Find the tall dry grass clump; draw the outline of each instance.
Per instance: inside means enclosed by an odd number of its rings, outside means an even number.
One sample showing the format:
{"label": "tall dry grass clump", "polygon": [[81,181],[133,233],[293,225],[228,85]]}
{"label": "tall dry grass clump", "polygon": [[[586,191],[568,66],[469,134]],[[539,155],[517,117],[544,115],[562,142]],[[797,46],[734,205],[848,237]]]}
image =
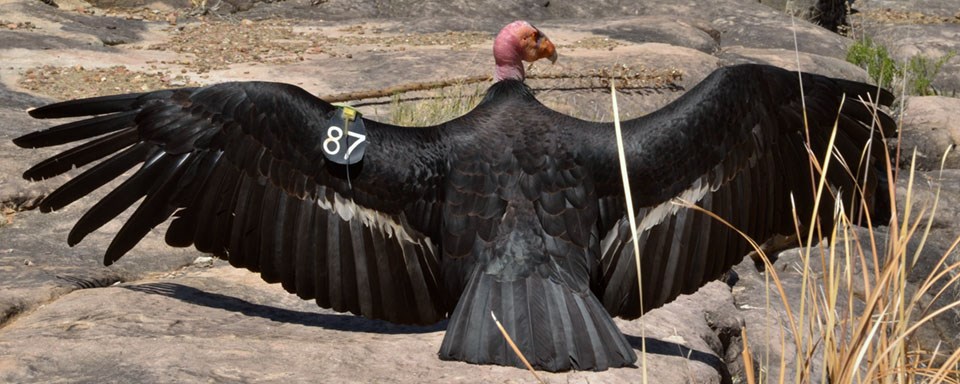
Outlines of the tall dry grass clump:
{"label": "tall dry grass clump", "polygon": [[407,94],[395,94],[391,100],[389,121],[393,124],[408,126],[424,126],[436,124],[458,117],[470,111],[482,100],[485,94],[485,88],[478,84],[456,84],[456,85],[431,92],[417,98],[409,98]]}
{"label": "tall dry grass clump", "polygon": [[[922,258],[937,210],[939,186],[932,202],[919,203],[914,197],[915,165],[903,171],[896,170],[900,148],[892,148],[883,167],[888,181],[884,193],[890,194],[891,216],[890,224],[875,222],[866,209],[862,209],[864,230],[857,230],[848,213],[853,210],[842,205],[843,198],[836,199],[835,224],[825,229],[813,218],[794,217],[801,248],[802,270],[802,294],[798,297],[788,295],[781,284],[775,267],[766,270],[778,293],[789,322],[787,332],[779,329],[781,347],[790,342],[798,352],[792,360],[782,356],[779,362],[761,359],[759,373],[755,364],[746,364],[748,382],[801,383],[960,383],[960,350],[925,349],[914,340],[918,330],[931,324],[937,316],[957,316],[960,299],[948,296],[960,291],[960,260],[950,258],[960,243],[960,236],[937,258]],[[840,166],[849,174],[853,175],[850,165],[829,156],[822,159],[811,158],[811,166],[822,176],[816,188],[818,202],[823,200],[826,169]],[[782,367],[795,367],[795,377],[769,377],[764,375],[772,364]],[[906,193],[897,199],[897,182],[906,186]],[[925,276],[917,276],[918,263],[933,263],[924,267]],[[886,144],[876,142],[863,149],[864,153],[882,148],[869,148]],[[811,264],[822,266],[818,272],[810,268]],[[755,355],[764,356],[766,351],[752,351]],[[757,248],[768,265],[769,259]],[[832,138],[827,153],[832,152]]]}

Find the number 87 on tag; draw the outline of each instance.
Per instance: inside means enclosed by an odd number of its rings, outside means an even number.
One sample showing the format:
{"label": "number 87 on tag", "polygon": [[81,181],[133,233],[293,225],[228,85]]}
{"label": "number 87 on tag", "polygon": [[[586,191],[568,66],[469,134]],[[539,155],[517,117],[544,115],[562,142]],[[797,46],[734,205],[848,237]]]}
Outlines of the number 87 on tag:
{"label": "number 87 on tag", "polygon": [[331,119],[331,125],[326,129],[325,138],[322,143],[322,148],[326,159],[332,162],[343,165],[352,165],[361,161],[367,145],[365,127],[359,113],[348,107],[344,107],[338,110],[343,111]]}

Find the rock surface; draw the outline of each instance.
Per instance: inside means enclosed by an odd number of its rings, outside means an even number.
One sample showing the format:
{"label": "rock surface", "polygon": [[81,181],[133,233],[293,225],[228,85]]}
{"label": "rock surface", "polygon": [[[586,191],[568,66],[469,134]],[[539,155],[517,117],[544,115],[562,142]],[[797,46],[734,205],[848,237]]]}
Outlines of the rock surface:
{"label": "rock surface", "polygon": [[924,57],[931,63],[947,58],[937,74],[933,78],[932,86],[939,94],[954,97],[960,95],[960,8],[954,0],[928,0],[912,1],[890,0],[864,0],[856,2],[861,13],[853,17],[855,21],[854,36],[868,36],[889,49],[892,59],[904,63],[915,57]]}
{"label": "rock surface", "polygon": [[939,169],[942,163],[946,169],[960,169],[960,135],[960,125],[956,120],[956,111],[960,111],[960,98],[954,98],[938,96],[913,96],[906,99],[903,111],[903,136],[900,141],[901,147],[906,151],[901,162],[903,166],[909,166],[910,158],[914,147],[917,151],[917,164],[919,169],[934,170]]}
{"label": "rock surface", "polygon": [[772,8],[821,26],[828,30],[836,32],[841,27],[847,24],[848,6],[848,0],[760,0],[761,3]]}
{"label": "rock surface", "polygon": [[[78,97],[93,91],[120,92],[122,86],[145,87],[152,75],[169,86],[192,82],[206,84],[231,80],[283,80],[320,94],[367,90],[407,83],[489,73],[492,36],[507,20],[531,18],[562,50],[557,66],[536,65],[530,73],[586,73],[604,70],[677,70],[683,75],[670,86],[628,87],[620,98],[622,118],[642,115],[667,104],[719,66],[743,62],[762,62],[794,69],[798,62],[801,69],[864,82],[867,73],[843,60],[852,41],[753,2],[730,0],[702,3],[598,1],[588,5],[573,1],[526,3],[462,1],[361,1],[331,0],[314,5],[308,0],[255,3],[231,16],[248,21],[230,24],[212,16],[202,23],[178,2],[123,9],[62,1],[59,9],[31,0],[8,0],[0,6],[0,199],[7,211],[0,218],[0,382],[92,381],[115,382],[279,381],[379,382],[533,382],[533,377],[523,370],[439,361],[436,356],[445,325],[406,327],[325,311],[222,261],[205,261],[196,251],[166,247],[160,227],[113,267],[101,267],[101,255],[122,221],[115,220],[73,249],[64,244],[69,227],[104,191],[51,215],[22,210],[69,177],[31,184],[18,175],[55,150],[20,150],[9,139],[50,124],[28,118],[24,110],[55,99]],[[741,326],[746,326],[755,360],[769,347],[788,357],[796,351],[779,351],[780,343],[756,336],[782,330],[782,309],[774,305],[772,317],[758,312],[767,289],[763,276],[748,259],[736,268],[729,283],[715,282],[635,321],[616,320],[638,351],[646,340],[646,369],[653,383],[723,383],[743,380]],[[950,169],[943,178],[932,172],[922,174],[913,193],[917,203],[930,205],[937,185],[942,186],[939,214],[934,223],[934,255],[960,234],[960,174]],[[530,80],[542,101],[559,110],[590,119],[610,120],[608,91],[572,81]],[[955,99],[908,98],[906,105],[903,145],[940,145],[955,124],[937,122],[933,115],[957,113]],[[643,368],[540,375],[552,383],[639,382]],[[267,37],[244,49],[266,48],[256,54],[220,65],[226,54],[218,50],[259,32]],[[64,71],[36,70],[45,66],[80,69],[76,90],[34,87],[43,82],[65,83]],[[777,263],[790,290],[799,291],[799,278],[788,270],[796,264],[795,251],[785,251]],[[104,86],[111,75],[93,71],[116,65],[129,68],[128,84]],[[360,110],[370,116],[385,116],[388,100],[369,100]],[[948,316],[930,328],[933,336],[960,334]],[[795,30],[800,53],[793,52]],[[960,73],[950,65],[943,73]]]}

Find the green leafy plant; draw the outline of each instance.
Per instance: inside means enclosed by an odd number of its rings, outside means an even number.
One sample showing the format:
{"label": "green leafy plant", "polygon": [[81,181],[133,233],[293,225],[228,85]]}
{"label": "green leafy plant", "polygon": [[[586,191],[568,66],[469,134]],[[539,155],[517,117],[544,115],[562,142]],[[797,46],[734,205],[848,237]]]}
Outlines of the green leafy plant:
{"label": "green leafy plant", "polygon": [[885,88],[899,88],[898,85],[905,85],[897,82],[906,81],[905,86],[908,94],[924,96],[939,94],[939,91],[931,85],[945,63],[956,56],[957,52],[953,51],[949,52],[945,55],[935,59],[920,55],[915,55],[904,63],[894,60],[885,46],[876,43],[868,37],[864,38],[855,42],[848,50],[846,60],[867,70],[868,74],[872,80]]}
{"label": "green leafy plant", "polygon": [[881,86],[885,88],[890,88],[894,79],[894,75],[899,73],[899,67],[890,55],[886,47],[876,44],[869,38],[866,37],[857,41],[849,48],[846,59],[847,61],[866,69],[870,77]]}
{"label": "green leafy plant", "polygon": [[935,95],[939,93],[932,85],[933,80],[938,74],[944,64],[956,55],[956,51],[952,51],[937,59],[933,60],[921,55],[916,55],[909,60],[906,66],[906,71],[910,79],[908,90],[911,94],[924,96],[931,95]]}

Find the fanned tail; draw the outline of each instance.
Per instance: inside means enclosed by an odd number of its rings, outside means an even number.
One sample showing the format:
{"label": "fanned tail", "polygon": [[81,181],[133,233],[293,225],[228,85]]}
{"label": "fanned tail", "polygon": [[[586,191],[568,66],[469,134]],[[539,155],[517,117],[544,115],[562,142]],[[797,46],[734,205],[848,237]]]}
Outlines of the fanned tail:
{"label": "fanned tail", "polygon": [[576,292],[558,282],[535,275],[513,281],[498,281],[497,277],[478,270],[473,273],[451,317],[439,354],[442,360],[458,360],[479,364],[493,364],[524,367],[523,363],[512,350],[496,326],[490,312],[495,314],[525,357],[535,369],[550,371],[585,370],[601,371],[613,367],[631,366],[637,360],[634,351],[601,304],[590,291]]}

